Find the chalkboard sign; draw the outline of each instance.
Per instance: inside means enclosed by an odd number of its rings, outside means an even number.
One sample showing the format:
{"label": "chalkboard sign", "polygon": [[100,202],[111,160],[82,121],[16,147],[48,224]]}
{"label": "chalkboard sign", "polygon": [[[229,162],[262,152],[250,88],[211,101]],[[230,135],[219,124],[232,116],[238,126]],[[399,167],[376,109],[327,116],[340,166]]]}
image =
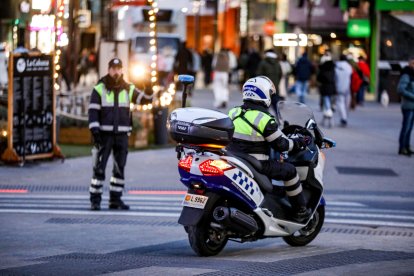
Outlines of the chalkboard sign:
{"label": "chalkboard sign", "polygon": [[19,156],[45,153],[49,153],[53,151],[53,145],[52,141],[53,137],[53,79],[52,75],[53,71],[53,64],[51,55],[42,55],[38,56],[22,56],[14,57],[13,88],[14,92],[13,105],[13,147]]}
{"label": "chalkboard sign", "polygon": [[38,55],[23,54],[21,55],[15,55],[10,57],[9,80],[8,112],[9,116],[8,126],[9,134],[8,148],[1,158],[7,161],[16,161],[44,157],[61,156],[60,151],[55,142],[55,117],[53,79],[54,68],[53,67],[53,55]]}

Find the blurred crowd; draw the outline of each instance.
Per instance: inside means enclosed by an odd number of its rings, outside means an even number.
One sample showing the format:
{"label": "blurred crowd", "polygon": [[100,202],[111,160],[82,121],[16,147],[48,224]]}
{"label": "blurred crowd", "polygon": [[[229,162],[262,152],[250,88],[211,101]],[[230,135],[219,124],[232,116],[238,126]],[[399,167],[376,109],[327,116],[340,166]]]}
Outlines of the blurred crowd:
{"label": "blurred crowd", "polygon": [[253,47],[241,53],[238,57],[229,49],[223,47],[216,55],[207,48],[200,53],[188,48],[184,42],[176,57],[174,69],[174,74],[189,74],[194,76],[198,87],[212,87],[214,94],[214,108],[226,108],[229,100],[229,84],[235,84],[242,85],[247,79],[262,75],[269,77],[275,85],[277,91],[272,100],[272,106],[276,110],[278,100],[284,99],[290,94],[297,96],[297,101],[304,103],[311,89],[320,92],[320,108],[323,113],[323,124],[328,127],[334,126],[333,116],[337,112],[340,122],[340,126],[345,127],[348,123],[348,110],[364,105],[365,94],[369,87],[370,71],[368,64],[363,56],[356,58],[350,54],[342,54],[338,60],[334,60],[330,51],[326,50],[319,60],[311,61],[308,57],[306,52],[294,63],[289,62],[286,55],[277,53],[272,49],[268,49],[262,55]]}

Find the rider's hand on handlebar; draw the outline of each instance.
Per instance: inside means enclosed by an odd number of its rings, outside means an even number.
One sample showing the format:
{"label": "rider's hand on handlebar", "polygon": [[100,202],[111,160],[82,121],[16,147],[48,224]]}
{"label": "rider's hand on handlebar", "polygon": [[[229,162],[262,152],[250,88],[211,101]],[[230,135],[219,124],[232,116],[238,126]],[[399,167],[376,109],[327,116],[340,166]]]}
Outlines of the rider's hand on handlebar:
{"label": "rider's hand on handlebar", "polygon": [[296,151],[301,151],[305,149],[308,144],[307,143],[307,142],[303,136],[296,136],[298,137],[292,138],[294,145],[293,150]]}

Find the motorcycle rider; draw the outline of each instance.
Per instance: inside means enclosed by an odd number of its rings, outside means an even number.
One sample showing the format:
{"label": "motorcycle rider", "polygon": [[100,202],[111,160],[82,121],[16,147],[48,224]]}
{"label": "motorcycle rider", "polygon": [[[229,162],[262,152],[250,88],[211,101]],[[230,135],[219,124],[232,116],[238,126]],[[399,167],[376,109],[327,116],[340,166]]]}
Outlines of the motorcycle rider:
{"label": "motorcycle rider", "polygon": [[303,150],[307,144],[305,137],[290,138],[286,137],[278,127],[275,118],[268,111],[271,101],[271,96],[277,92],[272,81],[263,75],[247,80],[243,86],[243,106],[232,108],[228,113],[233,122],[235,129],[233,137],[228,149],[232,151],[239,151],[247,153],[257,158],[262,164],[262,173],[275,180],[283,180],[286,193],[293,208],[294,212],[294,218],[298,221],[302,221],[308,218],[311,214],[311,210],[306,207],[306,202],[302,190],[300,180],[295,167],[290,163],[269,159],[271,147],[278,152]]}
{"label": "motorcycle rider", "polygon": [[92,91],[89,107],[89,128],[91,131],[95,148],[93,174],[89,191],[90,191],[91,210],[100,210],[101,197],[103,190],[103,182],[105,179],[105,170],[108,159],[112,151],[114,163],[112,174],[110,181],[110,190],[109,209],[117,209],[128,210],[129,206],[124,203],[121,198],[124,187],[124,168],[126,164],[128,149],[128,136],[132,129],[132,120],[130,108],[130,104],[141,104],[151,102],[152,96],[145,95],[142,91],[136,89],[134,85],[126,82],[123,78],[122,71],[122,61],[118,58],[112,58],[108,65],[108,74],[101,78]]}

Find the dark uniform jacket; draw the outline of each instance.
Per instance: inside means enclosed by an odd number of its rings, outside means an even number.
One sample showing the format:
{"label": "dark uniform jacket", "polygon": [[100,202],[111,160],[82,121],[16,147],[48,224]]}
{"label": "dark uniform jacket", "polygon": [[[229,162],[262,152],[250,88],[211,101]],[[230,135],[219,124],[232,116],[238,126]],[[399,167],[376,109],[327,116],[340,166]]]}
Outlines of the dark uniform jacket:
{"label": "dark uniform jacket", "polygon": [[89,107],[89,128],[92,132],[96,131],[100,131],[118,133],[126,133],[132,131],[131,118],[131,113],[130,108],[131,104],[142,104],[151,102],[152,97],[145,95],[144,92],[137,90],[133,84],[130,84],[121,79],[117,85],[113,84],[112,78],[108,75],[107,75],[100,79],[98,83],[94,88],[92,92]]}

